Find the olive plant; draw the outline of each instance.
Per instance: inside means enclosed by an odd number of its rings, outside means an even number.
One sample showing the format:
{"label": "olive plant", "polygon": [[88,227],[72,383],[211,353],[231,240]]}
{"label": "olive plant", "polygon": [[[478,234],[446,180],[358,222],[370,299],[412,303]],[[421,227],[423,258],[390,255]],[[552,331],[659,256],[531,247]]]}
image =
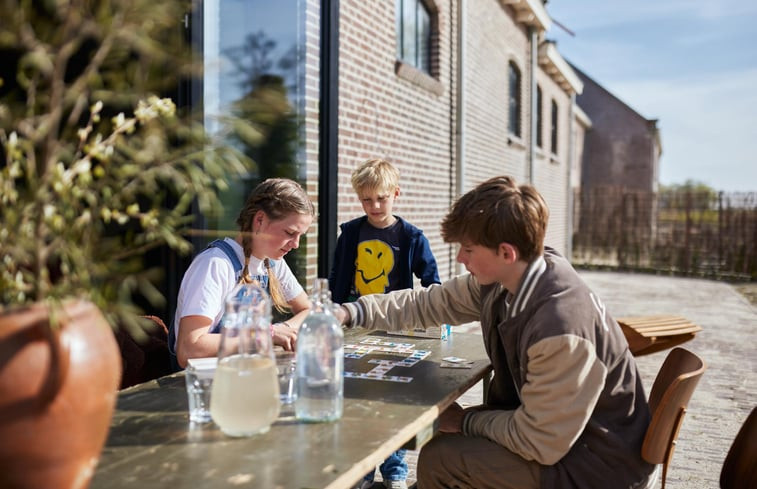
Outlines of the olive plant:
{"label": "olive plant", "polygon": [[[191,52],[182,35],[182,23],[191,6],[189,2],[169,0],[0,0],[0,218],[0,302],[4,308],[41,301],[59,302],[74,297],[93,301],[112,323],[135,327],[140,312],[132,300],[136,293],[155,302],[162,299],[154,284],[154,270],[144,270],[143,254],[164,244],[184,254],[191,249],[185,233],[192,222],[191,209],[210,212],[219,204],[218,195],[229,181],[250,170],[251,161],[237,150],[210,139],[200,123],[188,110],[179,110],[169,96],[182,83],[200,75]],[[254,124],[234,119],[236,131],[245,133],[248,145],[262,139]]]}

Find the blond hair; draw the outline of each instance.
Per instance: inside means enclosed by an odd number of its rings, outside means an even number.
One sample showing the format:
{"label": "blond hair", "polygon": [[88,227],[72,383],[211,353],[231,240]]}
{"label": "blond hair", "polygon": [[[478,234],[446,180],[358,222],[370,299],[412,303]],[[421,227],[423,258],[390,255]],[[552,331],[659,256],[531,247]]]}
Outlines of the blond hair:
{"label": "blond hair", "polygon": [[[245,260],[240,282],[249,283],[253,282],[249,272],[249,265],[254,236],[252,232],[254,217],[258,211],[263,211],[269,219],[276,221],[284,219],[292,214],[298,214],[314,216],[314,207],[305,190],[295,181],[283,178],[271,178],[265,180],[255,187],[248,197],[236,221],[242,235],[242,245],[244,252]],[[272,269],[269,258],[265,258],[264,262],[269,278],[269,291],[274,307],[281,312],[285,312],[291,309],[284,297],[281,286]]]}
{"label": "blond hair", "polygon": [[354,190],[359,195],[366,191],[389,192],[393,192],[399,185],[399,180],[400,174],[396,167],[387,161],[382,159],[369,159],[361,164],[358,168],[353,171],[351,178],[351,182]]}
{"label": "blond hair", "polygon": [[529,185],[518,186],[510,176],[499,176],[487,180],[459,198],[441,223],[441,233],[445,242],[464,242],[484,246],[491,249],[497,249],[501,243],[509,243],[518,249],[523,260],[530,262],[543,253],[543,246],[549,215],[547,204],[535,188]]}

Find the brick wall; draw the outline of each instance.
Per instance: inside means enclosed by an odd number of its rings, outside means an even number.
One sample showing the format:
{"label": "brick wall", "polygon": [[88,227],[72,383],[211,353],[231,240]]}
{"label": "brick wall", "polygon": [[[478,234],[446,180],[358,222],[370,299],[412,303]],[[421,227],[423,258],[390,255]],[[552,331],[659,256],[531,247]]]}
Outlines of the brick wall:
{"label": "brick wall", "polygon": [[[320,59],[320,0],[307,0],[305,11],[302,21],[306,40],[306,57],[301,75],[305,80],[304,115],[304,134],[305,144],[304,154],[305,188],[316,207],[316,217],[318,213],[319,137],[319,127],[320,71],[319,67]],[[313,221],[312,229],[301,240],[300,246],[306,249],[306,283],[302,284],[309,294],[313,279],[317,277],[318,257],[318,218]]]}
{"label": "brick wall", "polygon": [[454,26],[448,8],[450,2],[438,2],[438,47],[435,51],[435,78],[443,88],[440,95],[395,73],[396,52],[395,5],[393,1],[346,0],[340,3],[340,65],[338,207],[337,218],[340,223],[364,214],[350,184],[350,173],[365,159],[379,157],[389,159],[401,172],[401,195],[395,206],[395,213],[422,229],[428,238],[433,252],[439,264],[441,277],[448,277],[450,248],[442,242],[439,232],[439,224],[452,199],[453,151],[454,89],[450,75],[450,40],[455,38]]}
{"label": "brick wall", "polygon": [[658,160],[661,148],[658,146],[656,121],[646,119],[581,71],[575,70],[584,83],[584,91],[577,99],[578,104],[592,120],[593,128],[586,136],[582,185],[587,188],[599,186],[614,186],[636,190],[656,191]]}
{"label": "brick wall", "polygon": [[[550,216],[545,243],[564,254],[568,248],[568,212],[567,207],[569,191],[568,172],[570,141],[570,110],[571,100],[568,94],[549,76],[540,67],[537,71],[537,81],[542,91],[542,129],[543,147],[537,150],[534,165],[534,184],[544,197],[550,209]],[[556,103],[558,108],[557,135],[557,153],[551,153],[551,110],[553,99]]]}
{"label": "brick wall", "polygon": [[[528,181],[531,116],[530,43],[528,27],[516,21],[514,11],[497,0],[475,0],[464,3],[465,59],[463,65],[464,107],[461,126],[457,128],[457,1],[428,0],[439,16],[432,62],[432,79],[422,76],[410,77],[396,70],[395,2],[383,0],[343,0],[340,4],[340,56],[338,208],[336,217],[340,223],[362,215],[362,210],[350,184],[350,173],[366,158],[382,157],[391,161],[400,169],[402,194],[395,207],[396,213],[424,230],[439,264],[441,278],[445,280],[459,271],[454,260],[455,249],[443,243],[439,234],[441,220],[456,197],[457,131],[461,131],[464,138],[462,189],[466,191],[491,176],[509,174],[524,184]],[[544,195],[552,211],[546,243],[562,251],[567,250],[566,208],[568,201],[569,96],[545,73],[537,67],[537,76],[544,95],[544,143],[549,148],[549,103],[554,97],[560,108],[558,155],[553,157],[543,152],[534,161],[534,184]],[[521,138],[508,136],[508,65],[512,60],[521,71]]]}
{"label": "brick wall", "polygon": [[[465,139],[465,191],[493,175],[509,174],[524,184],[527,179],[527,163],[530,121],[529,110],[530,91],[529,66],[529,42],[526,28],[514,21],[512,9],[501,6],[497,0],[481,0],[474,2],[466,2],[465,23],[466,41],[464,67],[465,104],[463,132]],[[508,144],[508,65],[512,60],[521,72],[521,138]]]}

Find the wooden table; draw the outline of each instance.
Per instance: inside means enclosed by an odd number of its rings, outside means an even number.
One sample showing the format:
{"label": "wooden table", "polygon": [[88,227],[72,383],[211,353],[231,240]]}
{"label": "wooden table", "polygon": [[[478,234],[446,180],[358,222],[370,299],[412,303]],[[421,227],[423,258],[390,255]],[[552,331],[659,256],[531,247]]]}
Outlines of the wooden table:
{"label": "wooden table", "polygon": [[[290,413],[284,412],[267,433],[247,438],[228,438],[212,423],[195,425],[188,422],[187,401],[183,373],[174,374],[121,391],[108,439],[90,488],[159,488],[163,489],[247,487],[270,488],[349,488],[393,452],[402,447],[419,447],[433,435],[435,421],[439,413],[491,371],[481,336],[455,332],[446,340],[387,335],[383,332],[348,331],[345,343],[358,343],[366,334],[387,341],[413,343],[416,349],[431,350],[430,356],[411,367],[396,367],[392,374],[414,377],[410,383],[345,378],[344,416],[337,422],[308,424],[296,421]],[[476,361],[471,369],[449,369],[438,366],[442,357],[455,356]],[[358,360],[345,359],[345,370],[358,370]]]}

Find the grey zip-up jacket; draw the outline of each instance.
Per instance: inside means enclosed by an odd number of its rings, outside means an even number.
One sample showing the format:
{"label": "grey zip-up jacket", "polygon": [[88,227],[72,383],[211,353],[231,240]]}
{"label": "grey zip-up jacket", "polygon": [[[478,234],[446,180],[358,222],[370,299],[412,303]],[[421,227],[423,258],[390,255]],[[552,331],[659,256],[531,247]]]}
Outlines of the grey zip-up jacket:
{"label": "grey zip-up jacket", "polygon": [[463,424],[463,434],[488,438],[524,458],[542,464],[541,488],[630,488],[640,486],[648,480],[655,467],[641,459],[641,445],[651,416],[637,368],[620,327],[567,261],[549,248],[543,255],[530,264],[514,295],[498,284],[482,286],[469,274],[423,289],[406,290],[362,297],[355,303],[347,304],[355,325],[374,329],[395,330],[436,325],[444,323],[457,324],[480,320],[486,351],[495,370],[484,410],[467,412]]}

